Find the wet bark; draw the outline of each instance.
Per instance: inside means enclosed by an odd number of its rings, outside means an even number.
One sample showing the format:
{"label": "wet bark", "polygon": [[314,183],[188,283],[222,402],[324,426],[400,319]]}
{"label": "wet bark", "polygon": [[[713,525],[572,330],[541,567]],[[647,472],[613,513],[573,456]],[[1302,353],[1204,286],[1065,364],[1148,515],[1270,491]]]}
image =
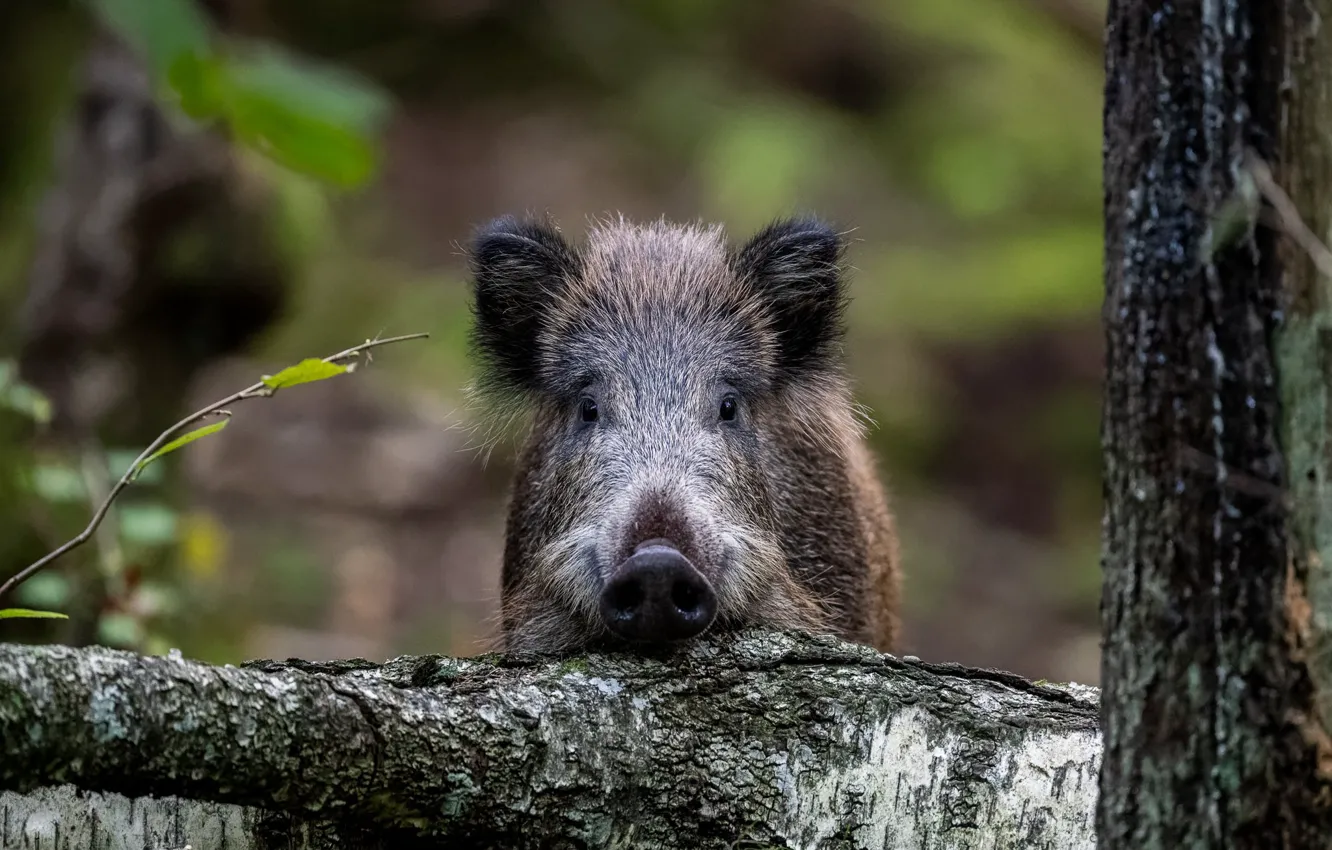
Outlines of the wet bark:
{"label": "wet bark", "polygon": [[[1310,147],[1286,131],[1310,120],[1327,129],[1307,112],[1312,96],[1292,44],[1320,51],[1328,36],[1311,36],[1309,3],[1248,0],[1147,3],[1111,0],[1106,44],[1105,169],[1106,384],[1103,432],[1105,475],[1102,720],[1105,744],[1097,822],[1099,846],[1105,850],[1201,848],[1325,848],[1329,833],[1326,736],[1316,718],[1317,697],[1300,633],[1310,617],[1303,586],[1309,559],[1294,556],[1299,524],[1291,507],[1310,495],[1291,483],[1283,439],[1290,439],[1290,407],[1281,403],[1292,363],[1280,354],[1294,325],[1284,285],[1292,257],[1280,250],[1280,234],[1256,222],[1255,188],[1245,169],[1249,149],[1276,166],[1278,180],[1301,173],[1303,198],[1329,204],[1325,139]],[[1296,439],[1322,447],[1326,426],[1321,420],[1298,425]],[[1302,366],[1318,393],[1327,392],[1326,359]],[[1296,509],[1326,517],[1327,500]]]}
{"label": "wet bark", "polygon": [[[1040,686],[1010,675],[894,658],[834,641],[755,633],[699,645],[680,658],[663,660],[604,655],[554,662],[489,659],[403,658],[380,667],[363,662],[262,664],[235,669],[105,650],[0,645],[0,774],[1,846],[34,846],[59,822],[66,836],[107,835],[106,823],[130,823],[114,840],[211,847],[209,836],[226,833],[229,847],[569,847],[1034,848],[1090,850],[1099,753],[1094,688]],[[100,816],[101,828],[70,812]],[[79,799],[70,788],[100,793]]]}

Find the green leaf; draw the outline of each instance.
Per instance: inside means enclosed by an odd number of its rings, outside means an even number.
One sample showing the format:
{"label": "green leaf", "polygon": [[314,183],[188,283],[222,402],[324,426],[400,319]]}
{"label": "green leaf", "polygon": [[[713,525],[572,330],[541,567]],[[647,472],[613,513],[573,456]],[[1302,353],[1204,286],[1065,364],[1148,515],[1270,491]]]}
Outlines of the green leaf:
{"label": "green leaf", "polygon": [[68,619],[68,616],[63,613],[39,610],[18,608],[8,608],[4,609],[0,609],[0,619],[22,618],[29,619]]}
{"label": "green leaf", "polygon": [[373,174],[377,165],[375,151],[370,141],[356,132],[320,120],[259,97],[240,96],[230,104],[230,118],[233,131],[239,141],[256,149],[287,168],[327,181],[343,188],[353,188],[366,182]]}
{"label": "green leaf", "polygon": [[285,368],[276,375],[270,376],[266,375],[261,379],[265,385],[275,391],[282,388],[310,382],[323,380],[348,372],[347,367],[314,358],[307,358],[296,365]]}
{"label": "green leaf", "polygon": [[168,83],[177,96],[179,105],[186,114],[196,119],[214,118],[224,115],[227,106],[226,71],[224,63],[216,55],[203,55],[191,52],[181,54],[172,62],[167,75]]}
{"label": "green leaf", "polygon": [[[132,468],[142,450],[136,449],[114,449],[106,451],[106,461],[108,471],[112,480],[117,480]],[[154,466],[150,468],[141,469],[134,477],[138,481],[145,484],[153,484],[160,483],[163,479],[163,466]]]}
{"label": "green leaf", "polygon": [[120,507],[118,515],[121,535],[128,541],[146,546],[163,546],[175,542],[177,530],[177,517],[175,512],[164,506],[157,504],[127,504]]}
{"label": "green leaf", "polygon": [[194,0],[90,0],[92,7],[104,23],[121,37],[145,59],[154,75],[161,80],[166,80],[181,57],[190,54],[201,56],[208,54],[210,43],[210,26]]}
{"label": "green leaf", "polygon": [[134,477],[138,476],[147,466],[159,458],[201,438],[217,433],[225,427],[229,419],[224,418],[218,422],[199,428],[171,441],[139,463],[135,470]]}
{"label": "green leaf", "polygon": [[323,121],[367,134],[376,131],[388,114],[389,100],[379,88],[358,74],[330,65],[318,64],[269,44],[251,45],[228,56],[227,66],[229,82],[233,91],[279,103],[292,110]]}
{"label": "green leaf", "polygon": [[226,115],[237,139],[257,149],[288,168],[351,189],[371,178],[377,165],[373,135],[387,111],[387,100],[378,90],[354,75],[301,61],[271,48],[229,56],[225,67]]}
{"label": "green leaf", "polygon": [[290,169],[348,188],[359,186],[372,176],[378,163],[373,136],[388,111],[389,101],[382,90],[357,74],[304,60],[269,45],[242,45],[232,40],[215,45],[210,25],[197,6],[197,0],[88,0],[102,19],[146,60],[155,78],[166,83],[177,96],[182,111],[197,119],[224,118],[237,140],[260,151]]}

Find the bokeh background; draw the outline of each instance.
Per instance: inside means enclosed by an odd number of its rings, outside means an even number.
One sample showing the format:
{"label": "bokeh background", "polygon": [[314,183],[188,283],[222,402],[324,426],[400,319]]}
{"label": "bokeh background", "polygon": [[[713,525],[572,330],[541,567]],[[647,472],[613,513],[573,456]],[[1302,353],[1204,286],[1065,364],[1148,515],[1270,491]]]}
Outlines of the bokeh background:
{"label": "bokeh background", "polygon": [[741,237],[781,212],[811,209],[853,229],[854,299],[848,353],[900,519],[907,576],[905,652],[1056,680],[1098,681],[1099,518],[1101,0],[260,0],[10,0],[0,15],[0,379],[0,580],[73,535],[136,452],[179,417],[303,358],[325,356],[374,336],[429,332],[431,338],[379,349],[364,369],[235,406],[227,428],[149,466],[91,542],[25,584],[8,603],[68,613],[68,621],[0,620],[0,639],[100,643],[230,662],[254,657],[385,658],[402,653],[486,651],[495,613],[509,447],[483,457],[465,400],[467,309],[461,248],[473,226],[503,212],[548,211],[575,237],[595,215],[719,220]]}

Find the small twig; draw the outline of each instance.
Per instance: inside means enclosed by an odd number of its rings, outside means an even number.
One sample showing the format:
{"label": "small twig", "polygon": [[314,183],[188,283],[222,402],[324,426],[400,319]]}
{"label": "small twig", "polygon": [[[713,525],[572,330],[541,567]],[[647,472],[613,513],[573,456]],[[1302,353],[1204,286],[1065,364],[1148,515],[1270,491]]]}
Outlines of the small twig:
{"label": "small twig", "polygon": [[1275,180],[1267,163],[1255,153],[1249,152],[1247,167],[1260,193],[1276,212],[1283,230],[1311,259],[1323,277],[1332,279],[1332,252],[1305,224],[1294,202]]}
{"label": "small twig", "polygon": [[1180,459],[1185,467],[1194,471],[1214,475],[1222,469],[1225,474],[1225,488],[1237,493],[1258,498],[1267,499],[1274,505],[1288,510],[1291,505],[1291,497],[1283,488],[1242,471],[1220,461],[1214,456],[1188,445],[1184,445],[1179,448]]}
{"label": "small twig", "polygon": [[[79,534],[7,580],[0,587],[0,597],[55,560],[87,542],[96,532],[118,495],[132,480],[142,463],[177,434],[192,424],[212,415],[229,415],[228,406],[247,399],[273,396],[274,390],[261,381],[195,412],[181,420],[159,435],[129,466],[98,507],[86,528]],[[336,363],[354,358],[375,347],[429,337],[426,332],[381,339],[373,339],[324,358],[323,362]]]}

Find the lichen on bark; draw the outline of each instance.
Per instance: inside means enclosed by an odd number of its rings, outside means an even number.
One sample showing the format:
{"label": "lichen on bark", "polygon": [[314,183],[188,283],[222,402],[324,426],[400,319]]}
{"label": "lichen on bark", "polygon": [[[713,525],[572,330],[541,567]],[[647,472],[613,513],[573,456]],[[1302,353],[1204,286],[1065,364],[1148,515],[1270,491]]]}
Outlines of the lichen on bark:
{"label": "lichen on bark", "polygon": [[[1307,561],[1289,556],[1300,518],[1326,514],[1326,503],[1290,504],[1313,496],[1290,480],[1288,462],[1324,452],[1326,372],[1304,360],[1321,345],[1310,323],[1288,315],[1279,235],[1264,218],[1232,218],[1253,153],[1286,176],[1299,169],[1303,151],[1284,144],[1283,122],[1306,94],[1291,69],[1289,34],[1305,3],[1234,0],[1156,4],[1110,0],[1106,50],[1105,185],[1106,388],[1102,438],[1105,463],[1102,719],[1105,747],[1097,825],[1102,850],[1324,848],[1331,823],[1316,741],[1307,722],[1315,708],[1306,655],[1295,648]],[[1282,446],[1301,416],[1305,445]]]}
{"label": "lichen on bark", "polygon": [[[1328,289],[1332,282],[1323,276],[1307,248],[1288,238],[1282,244],[1283,291],[1286,299],[1285,319],[1275,341],[1283,417],[1282,438],[1286,451],[1291,511],[1291,643],[1307,664],[1317,692],[1317,713],[1309,719],[1320,727],[1312,735],[1326,751],[1327,732],[1332,726],[1332,626],[1332,510],[1332,429],[1332,309]],[[1282,149],[1278,179],[1308,231],[1325,245],[1332,242],[1332,138],[1328,134],[1332,109],[1332,0],[1308,0],[1290,7],[1284,50],[1289,95],[1281,116]]]}
{"label": "lichen on bark", "polygon": [[256,847],[285,842],[301,846],[440,846],[463,839],[477,846],[647,846],[853,848],[865,847],[1090,849],[1099,752],[1094,689],[1039,686],[1008,674],[902,660],[832,640],[758,632],[711,640],[667,659],[605,653],[579,660],[402,658],[386,664],[259,663],[238,670],[94,649],[0,646],[0,735],[10,756],[0,763],[0,788],[21,792],[64,784],[136,797],[164,795],[257,809]]}

